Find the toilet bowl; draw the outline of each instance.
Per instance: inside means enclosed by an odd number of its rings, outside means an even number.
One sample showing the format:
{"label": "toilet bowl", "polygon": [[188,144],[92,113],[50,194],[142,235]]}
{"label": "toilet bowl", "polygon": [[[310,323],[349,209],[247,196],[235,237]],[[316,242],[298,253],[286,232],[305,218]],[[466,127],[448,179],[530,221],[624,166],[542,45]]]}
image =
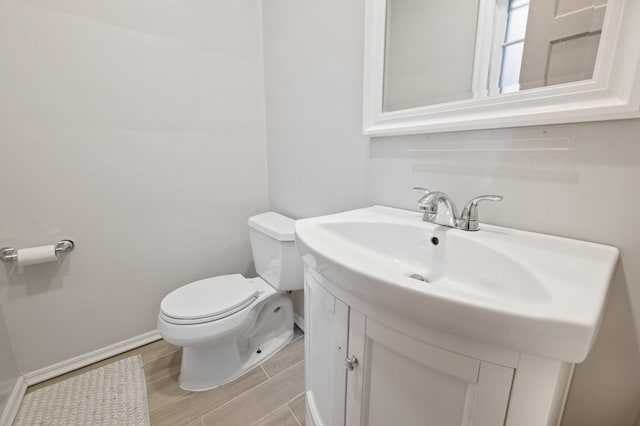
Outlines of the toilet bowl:
{"label": "toilet bowl", "polygon": [[158,318],[158,330],[166,341],[183,348],[179,385],[183,389],[191,391],[202,391],[214,388],[234,379],[272,355],[289,342],[293,336],[293,305],[285,291],[303,289],[302,263],[294,247],[294,220],[273,212],[269,212],[249,218],[251,244],[258,278],[246,278],[239,274],[224,275],[196,281],[181,287],[168,294],[162,301]]}

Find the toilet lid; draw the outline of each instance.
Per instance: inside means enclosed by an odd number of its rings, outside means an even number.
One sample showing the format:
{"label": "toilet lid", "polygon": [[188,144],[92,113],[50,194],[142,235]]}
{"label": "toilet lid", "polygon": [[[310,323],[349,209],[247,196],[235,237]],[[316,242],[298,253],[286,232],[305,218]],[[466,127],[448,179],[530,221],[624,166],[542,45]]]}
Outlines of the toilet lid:
{"label": "toilet lid", "polygon": [[177,289],[165,296],[161,303],[161,310],[163,314],[169,317],[182,320],[199,320],[213,318],[218,319],[230,315],[247,306],[258,296],[258,290],[253,286],[241,274],[233,274],[204,279],[190,283]]}

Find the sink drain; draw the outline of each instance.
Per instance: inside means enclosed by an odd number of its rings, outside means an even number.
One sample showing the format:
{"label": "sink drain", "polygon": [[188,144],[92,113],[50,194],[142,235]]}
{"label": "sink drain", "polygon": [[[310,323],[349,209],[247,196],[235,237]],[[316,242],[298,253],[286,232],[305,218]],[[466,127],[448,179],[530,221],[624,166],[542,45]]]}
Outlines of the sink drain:
{"label": "sink drain", "polygon": [[408,276],[413,279],[424,282],[429,283],[429,281],[426,277],[421,274],[417,273],[411,273],[413,274],[409,274]]}

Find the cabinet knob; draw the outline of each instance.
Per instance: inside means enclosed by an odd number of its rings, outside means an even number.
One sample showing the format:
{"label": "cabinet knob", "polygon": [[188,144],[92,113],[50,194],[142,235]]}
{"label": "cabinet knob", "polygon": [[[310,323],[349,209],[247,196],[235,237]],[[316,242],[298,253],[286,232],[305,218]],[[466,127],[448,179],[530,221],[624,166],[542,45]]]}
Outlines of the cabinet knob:
{"label": "cabinet knob", "polygon": [[355,366],[359,365],[358,364],[358,359],[353,355],[352,355],[345,360],[345,364],[346,368],[350,371],[353,371]]}

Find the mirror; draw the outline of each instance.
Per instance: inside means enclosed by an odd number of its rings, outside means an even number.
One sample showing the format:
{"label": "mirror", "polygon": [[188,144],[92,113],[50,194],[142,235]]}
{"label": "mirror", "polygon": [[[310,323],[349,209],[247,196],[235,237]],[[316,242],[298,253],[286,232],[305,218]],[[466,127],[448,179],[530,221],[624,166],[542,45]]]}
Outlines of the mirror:
{"label": "mirror", "polygon": [[383,111],[392,111],[465,99],[489,96],[592,78],[606,7],[606,0],[560,0],[556,2],[547,0],[387,0],[385,48]]}
{"label": "mirror", "polygon": [[365,76],[364,133],[371,135],[404,134],[558,123],[634,117],[639,116],[638,72],[640,31],[635,23],[640,21],[639,1],[629,0],[367,0],[367,21],[365,39]]}

